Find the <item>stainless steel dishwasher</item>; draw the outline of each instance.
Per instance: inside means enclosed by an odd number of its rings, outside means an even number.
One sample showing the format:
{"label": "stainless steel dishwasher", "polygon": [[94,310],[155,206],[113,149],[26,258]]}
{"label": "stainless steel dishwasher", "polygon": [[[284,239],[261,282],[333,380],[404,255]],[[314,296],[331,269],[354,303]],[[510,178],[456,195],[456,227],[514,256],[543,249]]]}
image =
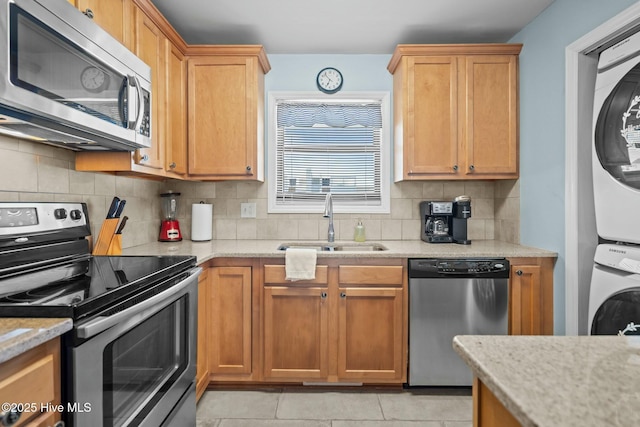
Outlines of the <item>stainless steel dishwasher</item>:
{"label": "stainless steel dishwasher", "polygon": [[410,386],[469,386],[473,383],[471,371],[453,349],[452,340],[455,335],[504,335],[508,333],[508,293],[509,263],[506,259],[479,258],[475,259],[409,259],[409,375],[408,382]]}

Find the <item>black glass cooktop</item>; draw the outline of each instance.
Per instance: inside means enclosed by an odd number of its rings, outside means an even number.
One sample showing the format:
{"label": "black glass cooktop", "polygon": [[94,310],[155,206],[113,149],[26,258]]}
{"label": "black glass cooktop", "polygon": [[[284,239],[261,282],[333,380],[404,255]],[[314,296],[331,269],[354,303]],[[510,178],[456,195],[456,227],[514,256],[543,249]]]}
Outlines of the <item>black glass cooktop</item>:
{"label": "black glass cooktop", "polygon": [[41,270],[35,267],[30,271],[0,280],[0,317],[24,316],[37,317],[71,317],[75,320],[104,309],[125,298],[166,281],[176,281],[186,274],[197,262],[194,256],[96,256],[70,261],[66,261],[54,266],[49,265]]}

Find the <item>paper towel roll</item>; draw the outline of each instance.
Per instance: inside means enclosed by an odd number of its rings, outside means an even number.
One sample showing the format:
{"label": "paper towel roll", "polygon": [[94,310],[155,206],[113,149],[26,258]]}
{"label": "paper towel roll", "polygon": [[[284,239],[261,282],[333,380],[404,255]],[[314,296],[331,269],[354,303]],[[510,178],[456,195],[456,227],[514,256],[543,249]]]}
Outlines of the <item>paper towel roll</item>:
{"label": "paper towel roll", "polygon": [[191,235],[191,241],[207,241],[212,239],[212,226],[213,204],[198,203],[200,204],[192,204]]}

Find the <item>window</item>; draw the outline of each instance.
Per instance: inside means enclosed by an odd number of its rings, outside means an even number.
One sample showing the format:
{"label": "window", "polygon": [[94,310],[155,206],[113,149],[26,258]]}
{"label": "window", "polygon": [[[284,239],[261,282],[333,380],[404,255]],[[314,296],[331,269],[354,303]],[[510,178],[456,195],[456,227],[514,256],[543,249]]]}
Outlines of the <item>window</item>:
{"label": "window", "polygon": [[348,93],[328,96],[314,93],[270,93],[269,117],[269,212],[322,212],[327,193],[332,193],[334,212],[353,213],[388,213],[390,176],[389,169],[388,93]]}

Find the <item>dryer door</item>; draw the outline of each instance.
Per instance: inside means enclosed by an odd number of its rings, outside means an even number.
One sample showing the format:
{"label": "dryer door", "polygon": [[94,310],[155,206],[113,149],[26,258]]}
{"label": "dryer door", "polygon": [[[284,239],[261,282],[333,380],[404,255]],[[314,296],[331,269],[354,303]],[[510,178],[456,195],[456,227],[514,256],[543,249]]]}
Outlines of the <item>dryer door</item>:
{"label": "dryer door", "polygon": [[[631,288],[613,295],[604,301],[597,310],[593,319],[591,327],[591,335],[617,335],[620,331],[627,335],[640,335],[640,288]],[[637,325],[637,332],[635,329],[632,325]]]}
{"label": "dryer door", "polygon": [[604,101],[597,118],[594,137],[595,150],[598,159],[603,168],[615,179],[623,184],[640,190],[640,63],[627,73],[613,89],[609,95]]}

